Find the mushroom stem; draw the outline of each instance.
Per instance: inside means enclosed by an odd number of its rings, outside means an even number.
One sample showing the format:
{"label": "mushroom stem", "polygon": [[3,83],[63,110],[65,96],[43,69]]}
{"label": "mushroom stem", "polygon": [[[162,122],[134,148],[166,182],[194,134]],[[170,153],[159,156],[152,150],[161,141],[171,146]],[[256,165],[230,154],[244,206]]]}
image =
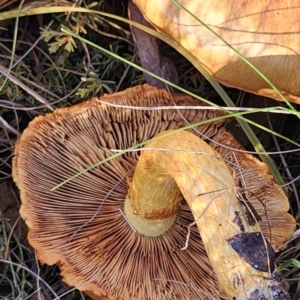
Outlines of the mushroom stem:
{"label": "mushroom stem", "polygon": [[[180,191],[176,183],[166,167],[164,166],[168,164],[164,157],[169,153],[162,153],[159,151],[152,153],[151,157],[142,155],[143,159],[137,163],[138,165],[135,170],[133,180],[128,184],[130,185],[129,194],[125,202],[124,210],[127,217],[136,230],[142,234],[149,236],[159,236],[168,230],[174,222],[181,197]],[[163,154],[161,158],[156,155]],[[160,161],[162,157],[164,161]]]}
{"label": "mushroom stem", "polygon": [[220,156],[214,149],[192,133],[184,131],[166,136],[149,143],[146,147],[154,150],[144,150],[140,157],[133,176],[125,206],[125,211],[131,224],[142,234],[153,236],[155,228],[159,227],[159,222],[163,223],[158,234],[163,234],[163,229],[168,230],[171,221],[175,218],[177,208],[179,204],[181,192],[189,206],[196,222],[210,261],[220,283],[226,294],[233,299],[253,299],[264,295],[269,300],[271,296],[268,286],[268,269],[261,271],[258,265],[262,262],[269,266],[269,258],[266,250],[266,241],[261,238],[263,250],[260,254],[261,261],[256,261],[250,257],[246,263],[244,253],[234,250],[230,242],[233,238],[242,237],[246,234],[256,234],[261,236],[258,226],[250,226],[239,203],[235,189],[236,184],[231,171]]}

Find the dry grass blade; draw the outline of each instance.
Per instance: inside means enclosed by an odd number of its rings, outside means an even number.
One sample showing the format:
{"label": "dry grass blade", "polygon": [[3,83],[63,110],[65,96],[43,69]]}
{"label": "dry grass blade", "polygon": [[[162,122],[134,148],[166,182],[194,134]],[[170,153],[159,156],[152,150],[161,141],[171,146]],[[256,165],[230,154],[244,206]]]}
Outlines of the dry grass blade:
{"label": "dry grass blade", "polygon": [[20,81],[11,74],[8,71],[8,69],[2,66],[0,66],[0,73],[6,77],[16,85],[25,91],[30,95],[34,97],[37,101],[41,103],[46,107],[53,111],[54,108],[51,106],[50,105],[48,101],[44,99],[34,91]]}

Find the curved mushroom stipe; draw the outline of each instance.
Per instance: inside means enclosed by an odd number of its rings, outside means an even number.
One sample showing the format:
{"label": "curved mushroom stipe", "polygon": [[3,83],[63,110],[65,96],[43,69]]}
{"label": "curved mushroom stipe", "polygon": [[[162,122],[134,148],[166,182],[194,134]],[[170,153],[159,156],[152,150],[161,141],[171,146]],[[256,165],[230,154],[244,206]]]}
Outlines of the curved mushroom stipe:
{"label": "curved mushroom stipe", "polygon": [[[174,110],[149,110],[143,111],[113,107],[98,102],[96,97],[73,107],[59,109],[50,114],[37,117],[32,121],[16,143],[13,164],[13,177],[20,190],[22,204],[20,212],[29,228],[28,238],[31,245],[36,249],[39,260],[49,265],[58,264],[66,283],[88,293],[95,299],[100,299],[104,296],[113,299],[203,299],[207,298],[226,299],[213,271],[197,229],[194,225],[190,227],[189,245],[185,251],[180,250],[185,244],[189,226],[195,221],[192,214],[184,199],[180,203],[174,223],[169,230],[160,236],[150,238],[134,232],[121,212],[139,156],[139,152],[129,152],[84,173],[56,190],[51,191],[55,186],[76,173],[114,154],[111,149],[124,149],[154,137],[158,133],[179,128],[187,125],[185,120],[191,124],[221,115],[218,111]],[[229,161],[229,169],[233,170],[237,182],[242,181],[247,197],[263,220],[258,223],[273,248],[280,246],[295,230],[295,221],[287,212],[289,208],[288,200],[282,191],[274,184],[273,179],[265,165],[250,155],[226,149],[209,142],[225,161]],[[166,91],[145,85],[129,89],[123,92],[102,96],[101,100],[110,103],[138,106],[158,106],[173,105],[173,100],[178,105],[203,105],[203,103],[184,95],[178,94],[169,95]],[[208,137],[214,141],[242,149],[229,133],[223,128],[224,120],[195,127],[202,138]]]}
{"label": "curved mushroom stipe", "polygon": [[[158,221],[168,229],[170,220],[176,213],[180,200],[178,193],[179,189],[191,210],[211,264],[221,286],[230,299],[254,299],[252,295],[256,290],[262,299],[272,299],[272,292],[269,285],[271,274],[274,270],[274,264],[275,252],[264,239],[258,225],[252,224],[248,221],[241,205],[238,194],[235,190],[236,184],[234,175],[221,156],[208,144],[192,133],[183,131],[170,135],[166,132],[156,135],[155,140],[147,144],[147,151],[142,152],[134,172],[127,200],[127,215],[130,223],[142,234],[152,236],[158,226]],[[286,295],[286,290],[276,292]],[[162,139],[156,139],[159,135]]]}
{"label": "curved mushroom stipe", "polygon": [[178,2],[194,15],[194,17],[170,0],[132,0],[142,12],[147,20],[159,31],[165,34],[189,51],[217,81],[227,86],[236,88],[253,93],[282,101],[281,97],[270,86],[267,82],[263,79],[223,42],[206,28],[199,23],[195,16],[210,27],[214,31],[243,55],[271,81],[290,102],[300,103],[300,85],[299,80],[300,58],[300,21],[300,8],[298,0],[282,1],[265,0],[261,1],[242,1],[228,0],[224,1],[212,0],[182,0]]}

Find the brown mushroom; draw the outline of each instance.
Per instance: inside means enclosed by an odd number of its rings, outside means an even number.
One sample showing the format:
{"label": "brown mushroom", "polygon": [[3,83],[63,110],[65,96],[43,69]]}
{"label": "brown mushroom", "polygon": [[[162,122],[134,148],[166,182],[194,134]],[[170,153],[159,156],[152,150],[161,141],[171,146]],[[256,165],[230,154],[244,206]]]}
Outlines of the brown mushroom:
{"label": "brown mushroom", "polygon": [[284,95],[290,101],[300,103],[299,73],[300,65],[300,45],[299,41],[300,33],[300,8],[298,0],[293,0],[288,2],[267,0],[263,1],[241,1],[229,0],[225,1],[209,0],[183,0],[179,2],[187,11],[176,5],[175,1],[165,0],[148,1],[144,0],[132,0],[142,12],[147,20],[157,29],[171,38],[190,52],[216,80],[225,85],[278,100],[282,100],[280,96],[273,90],[267,82],[263,79],[223,42],[200,23],[197,18],[206,24],[227,42],[240,52],[272,82]]}
{"label": "brown mushroom", "polygon": [[[273,283],[279,284],[273,272],[274,267],[272,246],[276,250],[295,230],[295,220],[287,212],[289,208],[288,200],[282,190],[275,184],[266,166],[250,155],[221,146],[241,148],[231,135],[223,128],[224,120],[197,126],[189,132],[184,131],[174,134],[173,129],[223,115],[218,111],[180,110],[151,110],[151,107],[192,105],[203,104],[188,96],[177,94],[170,95],[163,90],[144,85],[118,93],[101,97],[101,103],[95,98],[72,107],[59,109],[50,114],[35,118],[24,132],[16,144],[13,165],[13,177],[20,190],[22,205],[20,211],[29,228],[28,240],[36,250],[39,260],[49,265],[58,264],[66,283],[88,293],[96,300],[104,296],[113,299],[198,299],[212,298],[225,299],[224,289],[228,297],[239,299],[271,298],[271,293],[285,293],[285,286],[275,287]],[[141,153],[132,150],[118,156],[111,149],[125,149],[150,139],[154,138]],[[90,169],[58,188],[53,190],[56,185],[77,173],[115,154],[115,158]],[[254,257],[245,249],[238,248],[246,239],[254,242],[253,254],[260,253],[260,257]],[[150,107],[146,110],[114,107],[108,104]],[[167,224],[165,232],[161,231],[158,236],[153,228],[162,227],[161,223]],[[199,226],[202,241],[195,226],[191,226],[195,222]],[[140,218],[149,225],[140,227]],[[268,240],[263,239],[260,228]]]}

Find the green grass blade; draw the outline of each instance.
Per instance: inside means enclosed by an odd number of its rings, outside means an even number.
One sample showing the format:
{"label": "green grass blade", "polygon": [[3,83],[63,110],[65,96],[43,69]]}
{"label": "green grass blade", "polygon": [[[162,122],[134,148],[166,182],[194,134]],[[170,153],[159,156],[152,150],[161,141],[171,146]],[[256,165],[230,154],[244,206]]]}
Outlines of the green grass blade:
{"label": "green grass blade", "polygon": [[16,48],[17,39],[18,29],[19,20],[21,9],[25,1],[26,0],[22,0],[19,5],[19,7],[17,13],[16,20],[14,28],[14,34],[13,38],[12,51],[10,63],[9,65],[8,74],[5,78],[0,88],[0,92],[3,90],[4,86],[5,86],[10,74],[13,64],[13,59],[15,54]]}

